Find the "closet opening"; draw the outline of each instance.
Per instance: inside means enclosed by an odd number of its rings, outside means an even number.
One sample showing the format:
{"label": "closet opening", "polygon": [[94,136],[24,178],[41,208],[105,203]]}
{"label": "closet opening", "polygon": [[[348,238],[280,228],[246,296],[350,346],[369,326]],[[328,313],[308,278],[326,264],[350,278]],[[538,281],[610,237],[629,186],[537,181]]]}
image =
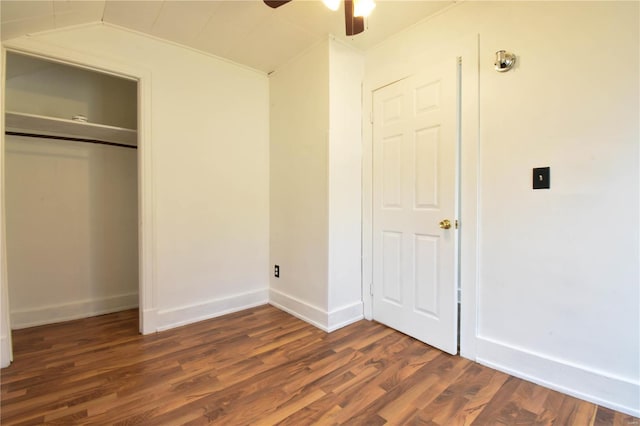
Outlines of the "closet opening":
{"label": "closet opening", "polygon": [[5,135],[4,160],[6,252],[10,321],[13,330],[139,308],[138,191],[138,81],[28,55],[8,51],[6,57],[5,88]]}

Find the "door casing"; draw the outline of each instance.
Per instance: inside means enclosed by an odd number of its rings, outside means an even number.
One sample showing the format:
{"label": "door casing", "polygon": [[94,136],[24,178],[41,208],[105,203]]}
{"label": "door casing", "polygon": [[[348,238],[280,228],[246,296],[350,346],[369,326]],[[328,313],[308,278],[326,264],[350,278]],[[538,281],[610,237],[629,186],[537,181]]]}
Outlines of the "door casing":
{"label": "door casing", "polygon": [[[70,65],[137,81],[138,93],[138,225],[139,277],[139,330],[143,335],[156,331],[155,316],[155,249],[154,238],[155,232],[152,161],[151,124],[151,75],[149,71],[113,60],[66,49],[31,39],[16,39],[3,44],[1,53],[5,59],[8,51]],[[0,222],[2,226],[2,232],[0,236],[2,246],[0,280],[1,293],[0,300],[0,311],[3,311],[3,320],[9,321],[8,282],[6,271],[6,235],[4,231],[5,215],[4,191],[2,191],[0,214]],[[5,139],[4,134],[4,120],[0,120],[0,162],[4,164]],[[8,350],[3,349],[2,363],[8,365],[5,356],[12,360],[11,339],[7,336]],[[3,116],[5,110],[4,89],[1,101]],[[4,189],[4,167],[2,167],[1,185]],[[4,324],[10,334],[10,323]],[[4,86],[4,71],[2,85]],[[6,60],[2,63],[6,65]]]}

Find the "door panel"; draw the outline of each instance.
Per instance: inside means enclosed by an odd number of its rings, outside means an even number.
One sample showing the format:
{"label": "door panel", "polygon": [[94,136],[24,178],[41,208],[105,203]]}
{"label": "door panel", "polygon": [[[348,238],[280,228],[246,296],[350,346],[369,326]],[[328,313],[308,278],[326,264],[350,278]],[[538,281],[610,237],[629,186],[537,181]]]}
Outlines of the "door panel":
{"label": "door panel", "polygon": [[394,83],[374,92],[373,161],[373,317],[377,320],[449,353],[457,353],[457,291],[456,274],[457,232],[455,225],[449,229],[440,229],[439,222],[445,218],[455,224],[458,126],[457,122],[459,103],[457,81],[457,58],[452,56],[432,65],[422,73]]}
{"label": "door panel", "polygon": [[401,190],[402,173],[401,152],[402,138],[398,135],[393,135],[382,140],[382,171],[381,169],[383,184],[382,188],[383,206],[386,208],[401,208],[402,195]]}
{"label": "door panel", "polygon": [[402,272],[401,261],[401,250],[402,234],[397,232],[383,232],[383,244],[382,248],[383,268],[383,297],[386,302],[402,306],[402,297],[403,293],[402,289],[401,270]]}

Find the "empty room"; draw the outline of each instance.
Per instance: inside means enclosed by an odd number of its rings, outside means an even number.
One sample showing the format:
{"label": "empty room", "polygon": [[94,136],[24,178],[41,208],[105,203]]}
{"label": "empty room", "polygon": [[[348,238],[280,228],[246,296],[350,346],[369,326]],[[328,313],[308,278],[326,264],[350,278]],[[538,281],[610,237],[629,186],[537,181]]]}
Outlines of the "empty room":
{"label": "empty room", "polygon": [[459,425],[640,425],[640,5],[637,1],[567,2],[384,0],[240,0],[162,1],[0,0],[1,67],[0,162],[0,424],[78,424],[365,425],[394,424]]}

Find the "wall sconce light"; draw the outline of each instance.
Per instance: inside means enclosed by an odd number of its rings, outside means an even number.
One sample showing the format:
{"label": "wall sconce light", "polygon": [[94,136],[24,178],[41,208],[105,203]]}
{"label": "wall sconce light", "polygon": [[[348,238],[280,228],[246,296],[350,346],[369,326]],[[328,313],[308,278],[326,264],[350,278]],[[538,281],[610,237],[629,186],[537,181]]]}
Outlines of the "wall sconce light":
{"label": "wall sconce light", "polygon": [[512,53],[508,52],[504,50],[500,50],[496,52],[496,59],[494,64],[495,66],[495,70],[499,72],[505,72],[510,70],[514,65],[516,60],[516,56]]}

